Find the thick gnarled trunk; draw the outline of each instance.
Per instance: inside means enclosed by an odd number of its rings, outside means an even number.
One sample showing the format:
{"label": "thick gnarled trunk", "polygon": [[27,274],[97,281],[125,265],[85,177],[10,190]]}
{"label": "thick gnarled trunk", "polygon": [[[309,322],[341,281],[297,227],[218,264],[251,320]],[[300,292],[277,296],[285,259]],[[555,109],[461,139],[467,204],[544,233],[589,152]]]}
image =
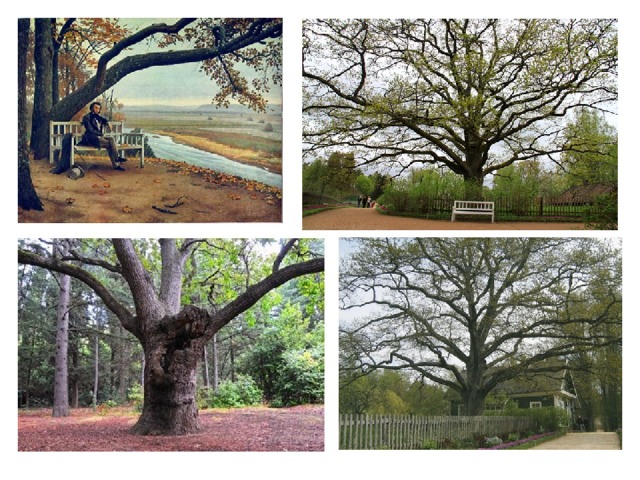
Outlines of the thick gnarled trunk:
{"label": "thick gnarled trunk", "polygon": [[477,360],[475,365],[468,365],[466,383],[461,392],[464,414],[470,416],[481,416],[484,412],[485,401],[488,391],[483,384],[483,379],[485,372],[484,362]]}
{"label": "thick gnarled trunk", "polygon": [[133,428],[132,432],[141,435],[184,435],[197,432],[199,428],[198,417],[198,407],[196,403],[196,373],[198,364],[196,357],[202,354],[202,348],[191,347],[178,351],[174,356],[173,362],[166,372],[158,373],[157,366],[158,358],[163,358],[163,348],[156,348],[145,354],[145,377],[144,400],[142,414]]}
{"label": "thick gnarled trunk", "polygon": [[181,345],[177,345],[175,340],[168,343],[156,343],[145,348],[144,395],[143,412],[131,432],[143,435],[183,435],[197,432],[199,428],[196,398],[196,381],[198,361],[203,352],[203,343],[199,341],[188,341]]}
{"label": "thick gnarled trunk", "polygon": [[144,396],[143,411],[137,423],[132,429],[133,433],[144,435],[182,435],[197,432],[199,428],[196,395],[198,364],[202,357],[207,338],[205,331],[209,317],[206,311],[193,307],[185,307],[181,312],[174,316],[165,317],[159,322],[152,323],[153,327],[147,331],[144,341],[145,360],[144,379]]}
{"label": "thick gnarled trunk", "polygon": [[483,170],[486,160],[487,153],[483,148],[476,146],[477,147],[467,149],[466,156],[465,155],[466,160],[463,172],[465,195],[465,200],[479,201],[483,200],[483,192],[484,174]]}

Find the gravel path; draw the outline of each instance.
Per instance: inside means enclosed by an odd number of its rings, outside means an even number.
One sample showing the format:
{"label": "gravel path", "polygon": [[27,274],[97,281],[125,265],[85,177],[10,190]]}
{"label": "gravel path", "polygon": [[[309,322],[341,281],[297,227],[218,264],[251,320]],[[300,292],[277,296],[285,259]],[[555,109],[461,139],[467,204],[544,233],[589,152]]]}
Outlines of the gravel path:
{"label": "gravel path", "polygon": [[620,450],[620,444],[616,432],[590,432],[588,433],[569,433],[556,439],[545,442],[530,449],[549,450]]}
{"label": "gravel path", "polygon": [[492,223],[488,220],[474,221],[463,220],[454,222],[439,220],[431,220],[392,216],[378,213],[375,209],[350,207],[325,211],[303,218],[303,230],[310,230],[584,230],[583,224],[577,223],[512,222],[500,222]]}

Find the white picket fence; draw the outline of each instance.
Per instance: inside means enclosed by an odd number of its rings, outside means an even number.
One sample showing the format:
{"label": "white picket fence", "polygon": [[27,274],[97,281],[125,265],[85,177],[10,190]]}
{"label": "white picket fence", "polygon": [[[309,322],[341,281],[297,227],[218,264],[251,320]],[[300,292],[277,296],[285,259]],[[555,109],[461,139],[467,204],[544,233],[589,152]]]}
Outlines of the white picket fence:
{"label": "white picket fence", "polygon": [[340,414],[340,432],[339,449],[424,449],[426,444],[435,442],[440,448],[446,440],[454,441],[470,439],[477,435],[482,435],[488,437],[523,431],[533,428],[533,421],[530,417],[506,416],[445,416],[383,415],[374,415]]}

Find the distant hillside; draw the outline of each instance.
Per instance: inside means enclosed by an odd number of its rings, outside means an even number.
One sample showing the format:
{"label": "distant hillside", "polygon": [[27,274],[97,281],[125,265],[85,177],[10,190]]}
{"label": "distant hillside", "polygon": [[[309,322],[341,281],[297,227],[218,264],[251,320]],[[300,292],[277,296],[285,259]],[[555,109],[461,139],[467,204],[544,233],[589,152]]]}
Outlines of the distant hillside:
{"label": "distant hillside", "polygon": [[[177,113],[198,113],[202,114],[229,113],[255,113],[250,109],[242,105],[230,105],[228,109],[217,108],[212,105],[188,106],[156,105],[146,105],[144,106],[124,106],[123,110],[125,114],[139,112],[154,112]],[[269,105],[267,108],[267,112],[273,114],[282,114],[282,105],[276,104],[278,105]]]}

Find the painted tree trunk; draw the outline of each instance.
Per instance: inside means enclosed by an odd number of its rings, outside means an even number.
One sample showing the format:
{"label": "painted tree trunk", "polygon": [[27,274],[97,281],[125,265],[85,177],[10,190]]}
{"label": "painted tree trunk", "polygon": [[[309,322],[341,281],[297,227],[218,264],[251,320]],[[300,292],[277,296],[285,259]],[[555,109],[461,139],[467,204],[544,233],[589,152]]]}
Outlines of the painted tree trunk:
{"label": "painted tree trunk", "polygon": [[31,179],[29,159],[28,120],[26,86],[27,58],[28,49],[29,29],[30,20],[26,18],[18,20],[19,29],[18,52],[18,170],[18,205],[25,210],[43,210],[43,206],[36,192]]}
{"label": "painted tree trunk", "polygon": [[47,158],[49,153],[49,123],[52,106],[52,77],[53,37],[51,18],[36,18],[35,23],[35,42],[34,53],[35,69],[34,104],[32,117],[31,146],[36,159]]}

